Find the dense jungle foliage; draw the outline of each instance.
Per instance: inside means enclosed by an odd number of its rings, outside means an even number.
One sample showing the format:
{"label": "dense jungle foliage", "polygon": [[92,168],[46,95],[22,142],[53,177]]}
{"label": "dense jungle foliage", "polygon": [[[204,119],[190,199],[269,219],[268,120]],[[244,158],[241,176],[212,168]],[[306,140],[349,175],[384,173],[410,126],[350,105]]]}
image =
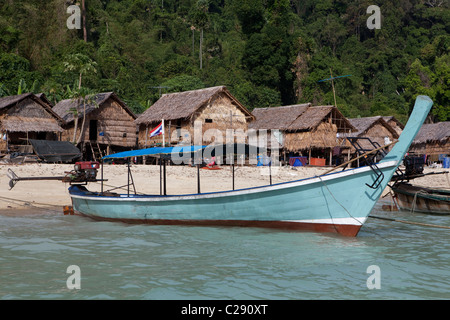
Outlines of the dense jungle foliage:
{"label": "dense jungle foliage", "polygon": [[[318,81],[333,76],[345,76],[333,80],[338,108],[348,117],[379,115],[393,115],[405,122],[417,95],[426,94],[434,100],[432,115],[434,121],[450,120],[450,67],[449,38],[450,18],[449,1],[437,0],[201,0],[0,0],[0,97],[25,92],[44,92],[52,102],[88,93],[114,91],[138,114],[158,99],[160,94],[220,85],[226,85],[232,94],[250,109],[310,102],[316,105],[335,104],[331,81]],[[381,29],[369,29],[366,22],[372,14],[366,10],[371,5],[377,5],[381,12]],[[66,20],[75,21],[67,10],[69,5],[78,5],[82,19],[80,29],[68,29]]]}

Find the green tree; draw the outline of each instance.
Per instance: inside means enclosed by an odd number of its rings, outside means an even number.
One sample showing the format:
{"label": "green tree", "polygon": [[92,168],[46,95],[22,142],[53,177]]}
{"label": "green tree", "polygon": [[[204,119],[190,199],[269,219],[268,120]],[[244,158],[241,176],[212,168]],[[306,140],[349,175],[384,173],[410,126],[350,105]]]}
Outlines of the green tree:
{"label": "green tree", "polygon": [[72,99],[78,102],[76,104],[83,103],[83,117],[80,134],[77,140],[75,142],[75,137],[77,129],[78,121],[78,115],[75,119],[74,136],[73,143],[77,145],[80,143],[84,132],[86,117],[86,103],[91,103],[91,98],[89,94],[90,90],[82,86],[82,78],[89,73],[97,73],[96,67],[97,63],[91,60],[88,56],[81,54],[71,54],[67,56],[67,59],[64,64],[66,71],[75,71],[78,75],[78,88],[72,91],[73,93]]}

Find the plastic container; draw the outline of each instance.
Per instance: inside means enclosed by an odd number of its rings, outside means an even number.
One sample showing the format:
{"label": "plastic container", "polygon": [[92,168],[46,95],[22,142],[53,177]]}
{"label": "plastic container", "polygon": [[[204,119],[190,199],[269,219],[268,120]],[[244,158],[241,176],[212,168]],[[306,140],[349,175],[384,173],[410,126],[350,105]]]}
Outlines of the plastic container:
{"label": "plastic container", "polygon": [[450,157],[445,157],[443,161],[443,168],[450,168]]}
{"label": "plastic container", "polygon": [[325,161],[326,161],[325,159],[317,158],[311,158],[310,163],[310,165],[319,166],[325,166]]}

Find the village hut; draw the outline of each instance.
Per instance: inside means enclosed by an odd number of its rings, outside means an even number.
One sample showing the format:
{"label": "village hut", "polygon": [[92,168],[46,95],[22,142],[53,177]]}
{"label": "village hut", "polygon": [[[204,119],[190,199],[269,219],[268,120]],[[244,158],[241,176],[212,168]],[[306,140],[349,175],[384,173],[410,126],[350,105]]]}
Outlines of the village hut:
{"label": "village hut", "polygon": [[286,161],[288,152],[290,157],[296,158],[300,155],[302,159],[307,159],[307,163],[314,165],[323,165],[337,163],[332,159],[340,159],[343,151],[349,147],[342,139],[338,137],[338,133],[348,133],[356,130],[342,114],[338,109],[333,106],[312,106],[308,103],[288,106],[265,108],[257,108],[253,110],[253,114],[256,118],[255,122],[251,123],[249,127],[256,130],[280,130],[282,136],[280,146]]}
{"label": "village hut", "polygon": [[98,160],[102,156],[115,152],[127,150],[135,148],[137,143],[136,126],[134,122],[136,116],[127,106],[114,92],[107,92],[88,96],[84,100],[68,99],[59,102],[52,108],[65,122],[62,140],[67,141],[71,141],[80,146],[83,153],[86,159]]}
{"label": "village hut", "polygon": [[[390,125],[386,122],[382,116],[375,116],[371,117],[356,118],[349,119],[350,123],[358,130],[355,134],[352,134],[353,137],[360,137],[368,138],[378,146],[382,146],[387,145],[395,141],[399,138],[399,133]],[[363,149],[374,149],[374,147],[369,141],[360,139],[359,143]],[[394,146],[390,145],[390,146],[385,149],[388,151]]]}
{"label": "village hut", "polygon": [[410,147],[409,152],[419,155],[427,155],[427,159],[430,163],[439,161],[443,161],[442,157],[445,155],[450,156],[450,122],[448,121],[446,122],[442,122],[426,124],[423,124],[420,130],[412,143]]}
{"label": "village hut", "polygon": [[400,136],[404,128],[404,125],[398,120],[393,116],[382,116],[383,120],[387,122],[397,133]]}
{"label": "village hut", "polygon": [[[165,94],[141,115],[135,121],[139,128],[139,147],[143,148],[158,145],[181,145],[200,144],[205,145],[213,143],[218,144],[234,142],[244,143],[248,126],[248,122],[253,120],[254,116],[223,86],[218,86],[203,89]],[[163,122],[164,124],[164,135],[151,136],[151,131]]]}
{"label": "village hut", "polygon": [[0,153],[9,153],[13,152],[24,153],[32,153],[32,148],[28,143],[29,139],[58,141],[63,131],[62,127],[64,120],[56,114],[48,104],[32,93],[26,93],[21,95],[9,96],[0,98],[0,129],[2,138],[0,141]]}

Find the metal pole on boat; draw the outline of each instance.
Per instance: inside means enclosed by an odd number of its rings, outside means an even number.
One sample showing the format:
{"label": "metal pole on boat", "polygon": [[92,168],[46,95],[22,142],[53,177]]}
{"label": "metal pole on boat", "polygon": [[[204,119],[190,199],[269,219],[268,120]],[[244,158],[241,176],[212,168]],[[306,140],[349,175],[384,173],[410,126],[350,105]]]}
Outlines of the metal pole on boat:
{"label": "metal pole on boat", "polygon": [[272,160],[270,157],[269,162],[269,171],[270,181],[270,185],[272,185],[272,181],[271,168],[271,164]]}
{"label": "metal pole on boat", "polygon": [[197,164],[197,183],[198,191],[199,195],[201,193],[200,188],[200,166],[201,165]]}
{"label": "metal pole on boat", "polygon": [[235,190],[235,171],[234,162],[232,165],[232,190]]}
{"label": "metal pole on boat", "polygon": [[160,195],[162,195],[162,161],[161,157],[159,157],[159,161],[160,173]]}
{"label": "metal pole on boat", "polygon": [[104,177],[103,166],[103,159],[101,159],[101,194],[103,194],[104,188],[103,190],[104,185],[103,181]]}
{"label": "metal pole on boat", "polygon": [[166,159],[162,160],[164,161],[163,164],[163,170],[164,180],[163,185],[164,189],[163,190],[163,194],[166,195]]}
{"label": "metal pole on boat", "polygon": [[128,158],[127,167],[128,165],[127,174],[128,172],[127,177],[127,194],[129,198],[130,186],[130,158]]}

